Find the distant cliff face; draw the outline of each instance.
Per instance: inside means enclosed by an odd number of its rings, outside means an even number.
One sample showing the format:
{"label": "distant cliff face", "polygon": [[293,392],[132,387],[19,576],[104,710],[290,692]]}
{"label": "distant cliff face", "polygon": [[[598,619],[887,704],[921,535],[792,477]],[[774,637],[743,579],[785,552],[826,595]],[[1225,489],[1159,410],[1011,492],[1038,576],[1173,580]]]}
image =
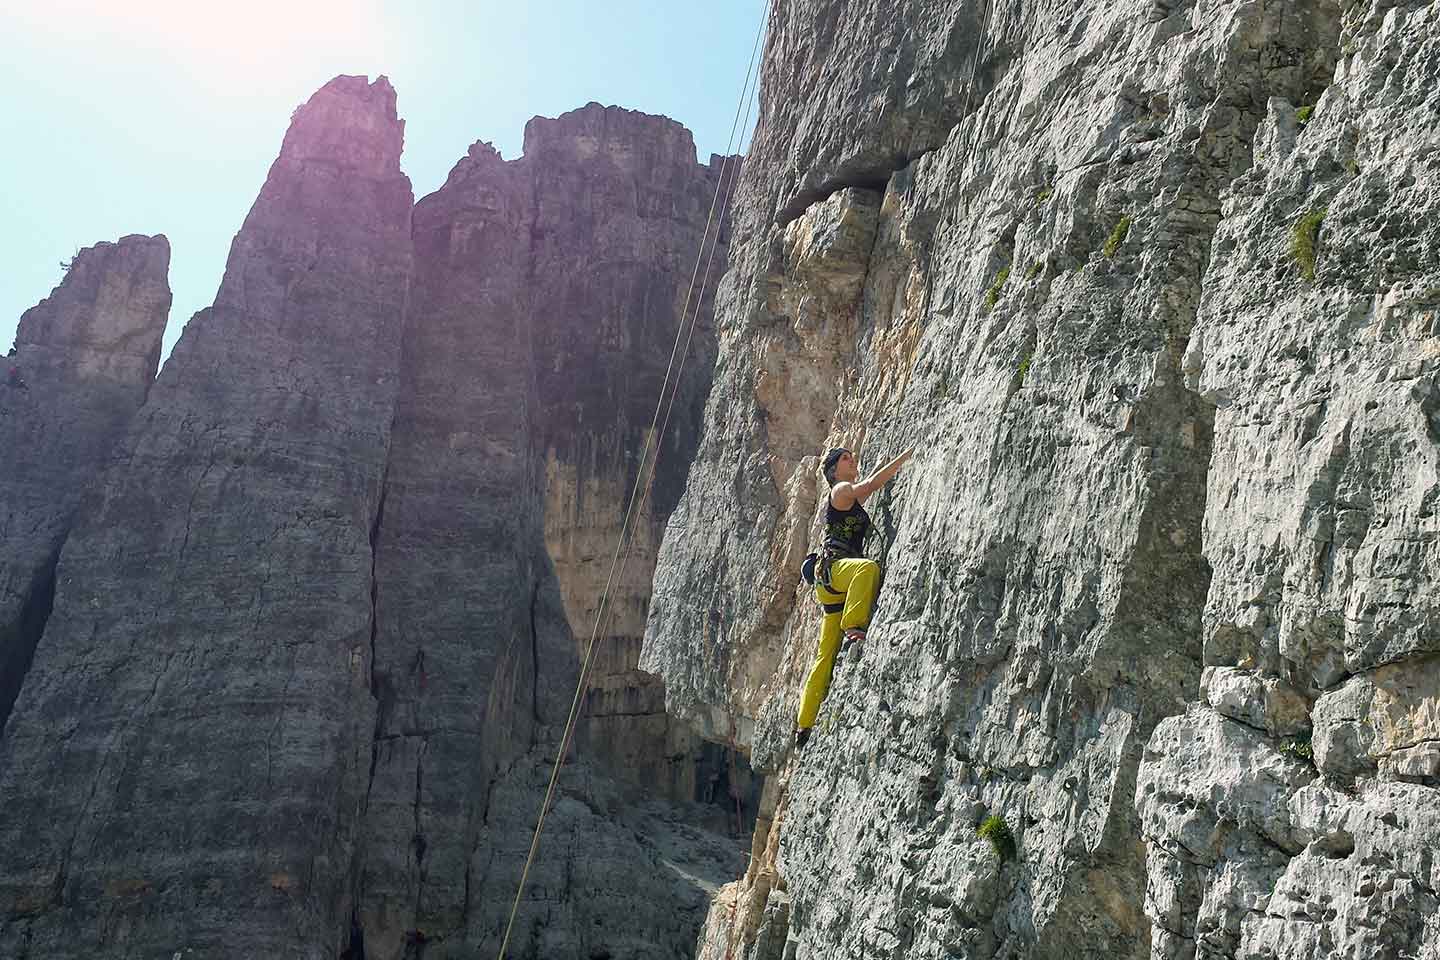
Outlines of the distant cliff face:
{"label": "distant cliff face", "polygon": [[78,252],[52,295],[22,316],[15,345],[0,371],[0,454],[7,464],[0,472],[0,634],[0,732],[4,728],[52,603],[56,557],[82,496],[108,460],[116,440],[145,399],[158,365],[160,345],[172,298],[167,279],[170,246],[164,237],[127,236],[114,243],[101,243]]}
{"label": "distant cliff face", "polygon": [[[414,213],[415,273],[376,555],[375,691],[379,712],[356,920],[367,956],[399,956],[423,941],[427,956],[497,950],[578,672],[577,642],[587,641],[678,319],[719,169],[697,165],[690,133],[671,120],[593,104],[558,118],[531,121],[522,158],[507,163],[487,144],[477,143]],[[690,947],[707,903],[702,889],[682,883],[655,859],[678,812],[637,813],[617,790],[585,783],[586,773],[566,782],[572,799],[555,808],[517,928],[525,944],[537,937],[545,957],[632,950],[656,957]],[[602,644],[593,698],[613,697],[619,717],[593,707],[576,756],[620,781],[644,784],[653,796],[696,800],[695,771],[706,758],[692,736],[671,731],[662,711],[663,689],[633,669],[653,558],[652,539],[612,597],[621,614]],[[658,483],[677,488],[686,464],[713,343],[706,312]],[[720,863],[734,863],[737,852],[709,842],[693,844]],[[655,839],[639,847],[627,819],[633,815]],[[663,512],[645,528],[656,541]],[[655,713],[625,709],[638,699]]]}
{"label": "distant cliff face", "polygon": [[[754,787],[743,754],[700,738],[690,726],[665,714],[663,684],[638,669],[640,646],[663,525],[678,499],[701,433],[701,416],[714,362],[713,300],[727,261],[731,223],[717,192],[733,193],[740,171],[739,158],[712,157],[708,166],[697,167],[691,134],[675,122],[594,104],[554,120],[538,117],[527,126],[524,157],[515,164],[529,173],[537,213],[529,277],[537,357],[538,395],[535,437],[544,468],[546,544],[558,576],[570,623],[582,652],[592,632],[646,441],[658,446],[655,473],[623,569],[617,573],[591,676],[579,752],[633,782],[681,800],[707,799],[753,818]],[[680,371],[663,437],[648,435],[671,363]],[[680,315],[686,310],[695,323],[672,361]],[[707,225],[710,239],[696,262]]]}
{"label": "distant cliff face", "polygon": [[371,532],[380,499],[411,263],[409,182],[398,169],[402,130],[389,84],[342,77],[299,109],[269,177],[234,242],[215,305],[193,318],[61,552],[54,607],[5,733],[0,799],[8,813],[0,827],[0,895],[6,910],[0,953],[56,956],[167,955],[191,945],[211,952],[237,941],[249,952],[280,956],[337,954],[370,757]]}
{"label": "distant cliff face", "polygon": [[[717,306],[718,361],[696,461],[662,543],[641,665],[664,678],[670,710],[718,737],[733,729],[772,778],[747,875],[720,895],[704,936],[701,957],[1282,957],[1435,955],[1434,809],[1439,808],[1430,582],[1434,433],[1429,423],[1436,280],[1434,114],[1419,92],[1434,83],[1434,8],[1423,4],[1339,8],[1326,2],[1023,9],[931,2],[841,4],[810,0],[773,11],[761,89],[762,116],[734,212],[737,238]],[[815,456],[836,442],[858,448],[868,469],[913,445],[916,459],[867,505],[878,524],[869,551],[886,569],[877,618],[862,657],[841,663],[816,734],[801,754],[788,748],[801,678],[813,655],[818,612],[796,581],[824,494]],[[1009,826],[1016,853],[976,835],[991,814]]]}
{"label": "distant cliff face", "polygon": [[[8,617],[19,616],[34,662],[6,679],[19,689],[0,749],[0,956],[467,957],[497,949],[579,672],[565,601],[589,603],[585,553],[550,558],[545,546],[566,534],[547,514],[579,490],[600,498],[634,477],[642,426],[588,409],[593,401],[628,410],[653,397],[678,317],[680,276],[694,260],[719,165],[697,165],[689,133],[673,121],[594,106],[533,126],[526,158],[509,163],[476,146],[442,189],[416,206],[399,164],[404,128],[388,81],[341,76],[298,109],[268,179],[235,240],[215,305],[194,317],[152,389],[163,312],[164,257],[128,238],[109,267],[85,252],[46,307],[54,357],[41,363],[23,321],[19,356],[30,388],[10,387],[2,409],[19,430],[88,419],[78,431],[36,434],[34,468],[3,467],[7,506],[45,503],[47,482],[63,487],[34,542],[6,539]],[[669,957],[689,951],[708,905],[706,886],[741,869],[736,843],[694,828],[723,808],[689,806],[706,752],[667,725],[614,720],[606,750],[582,747],[565,769],[517,920],[514,955]],[[705,315],[660,486],[678,491],[714,346]],[[654,682],[627,669],[601,679],[655,703]],[[648,579],[621,590],[632,635],[642,620]],[[80,409],[113,380],[104,417]],[[626,749],[646,755],[647,768],[616,768]],[[670,502],[659,501],[651,522],[652,545]],[[92,477],[94,493],[76,513],[73,500]],[[108,464],[100,437],[117,435]],[[651,769],[674,768],[662,785]]]}

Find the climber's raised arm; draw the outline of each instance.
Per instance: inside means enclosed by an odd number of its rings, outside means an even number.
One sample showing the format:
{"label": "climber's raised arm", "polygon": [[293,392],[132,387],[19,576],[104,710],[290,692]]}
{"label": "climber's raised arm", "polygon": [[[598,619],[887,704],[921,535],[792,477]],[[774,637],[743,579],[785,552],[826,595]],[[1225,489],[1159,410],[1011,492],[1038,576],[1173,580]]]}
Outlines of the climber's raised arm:
{"label": "climber's raised arm", "polygon": [[863,503],[874,492],[882,487],[894,476],[913,453],[913,448],[901,454],[863,480],[843,481],[837,482],[831,492],[831,501],[839,510],[847,509],[856,502]]}

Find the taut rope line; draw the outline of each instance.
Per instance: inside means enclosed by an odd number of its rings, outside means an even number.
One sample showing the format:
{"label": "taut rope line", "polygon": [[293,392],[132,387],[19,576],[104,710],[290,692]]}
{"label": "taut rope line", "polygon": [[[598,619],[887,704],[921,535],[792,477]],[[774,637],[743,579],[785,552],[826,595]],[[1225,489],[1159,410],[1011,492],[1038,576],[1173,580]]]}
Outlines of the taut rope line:
{"label": "taut rope line", "polygon": [[[618,566],[622,576],[633,546],[632,516],[638,526],[658,458],[658,438],[667,427],[694,327],[703,302],[705,283],[701,283],[701,296],[695,303],[695,316],[689,316],[692,299],[712,225],[717,227],[706,266],[706,281],[718,245],[719,227],[715,217],[730,169],[738,163],[731,153],[743,105],[747,124],[749,115],[749,93],[760,43],[768,17],[768,12],[757,30],[750,60],[716,187],[669,362],[636,477],[593,627],[575,693],[509,917],[497,960],[504,960],[530,869],[535,859],[544,822],[549,809],[580,710],[601,627],[609,610],[609,595],[614,585]],[[655,432],[663,407],[665,414],[660,433]],[[675,380],[667,402],[666,387],[670,385],[672,372]],[[653,445],[656,457],[649,456]],[[620,559],[624,548],[624,564]]]}

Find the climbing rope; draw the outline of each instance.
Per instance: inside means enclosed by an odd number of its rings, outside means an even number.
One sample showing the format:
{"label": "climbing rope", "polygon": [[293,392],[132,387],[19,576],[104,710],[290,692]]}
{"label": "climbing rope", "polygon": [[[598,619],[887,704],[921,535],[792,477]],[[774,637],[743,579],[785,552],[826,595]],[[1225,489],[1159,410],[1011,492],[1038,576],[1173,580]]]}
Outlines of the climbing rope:
{"label": "climbing rope", "polygon": [[[684,304],[679,325],[654,416],[647,435],[640,463],[591,633],[574,696],[507,923],[497,960],[504,960],[529,873],[535,859],[543,827],[580,711],[602,624],[608,625],[610,593],[617,579],[622,579],[633,549],[634,534],[643,516],[658,459],[659,439],[666,431],[698,316],[701,311],[725,213],[720,201],[733,166],[739,170],[734,148],[737,129],[742,133],[749,120],[752,79],[756,79],[756,59],[770,11],[767,3],[766,16],[762,17],[756,35],[725,153]],[[697,280],[701,281],[693,315],[689,312]],[[666,390],[674,373],[674,381],[667,399]],[[707,243],[711,243],[708,260],[704,251]],[[700,273],[702,260],[706,264],[704,277]],[[720,222],[716,222],[716,209],[721,209]],[[744,106],[744,124],[739,120]],[[711,242],[712,224],[716,234]]]}
{"label": "climbing rope", "polygon": [[[966,93],[966,100],[964,109],[961,115],[964,119],[969,113],[978,77],[978,65],[985,36],[988,29],[988,24],[992,0],[981,0],[982,13],[980,29],[977,34],[975,47],[975,51],[972,57],[971,74],[971,81]],[[974,136],[967,145],[971,148],[967,151],[967,155],[973,155]],[[962,174],[965,168],[961,166]]]}

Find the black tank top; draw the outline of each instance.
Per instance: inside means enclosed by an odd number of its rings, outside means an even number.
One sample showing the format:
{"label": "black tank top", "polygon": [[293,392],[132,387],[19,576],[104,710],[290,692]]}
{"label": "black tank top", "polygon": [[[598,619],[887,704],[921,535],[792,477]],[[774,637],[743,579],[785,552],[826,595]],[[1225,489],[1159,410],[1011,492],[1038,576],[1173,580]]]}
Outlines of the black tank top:
{"label": "black tank top", "polygon": [[858,499],[852,507],[846,510],[837,509],[827,495],[826,525],[824,546],[827,552],[838,557],[862,557],[864,541],[872,525],[871,519]]}

